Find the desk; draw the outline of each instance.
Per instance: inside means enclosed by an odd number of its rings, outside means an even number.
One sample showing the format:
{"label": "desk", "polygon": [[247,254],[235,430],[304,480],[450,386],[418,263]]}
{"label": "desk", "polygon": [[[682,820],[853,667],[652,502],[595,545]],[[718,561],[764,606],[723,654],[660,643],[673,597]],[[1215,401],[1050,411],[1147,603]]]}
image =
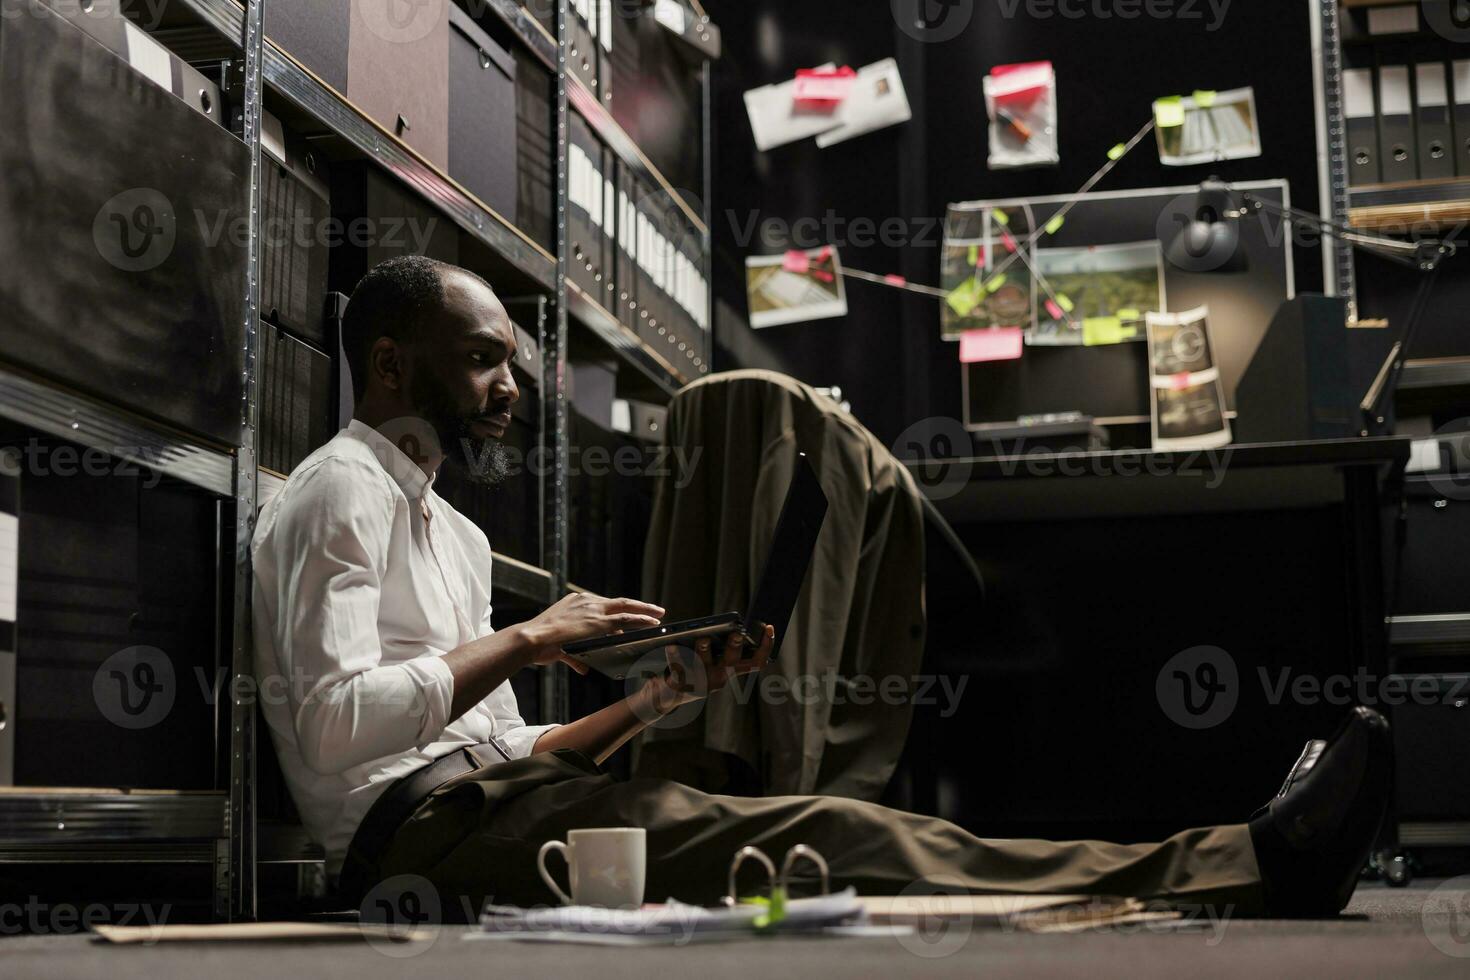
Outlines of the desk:
{"label": "desk", "polygon": [[[1273,794],[1306,739],[1328,735],[1349,704],[1339,686],[1363,672],[1376,678],[1386,673],[1381,518],[1384,487],[1400,475],[1410,453],[1406,437],[1235,446],[1209,453],[1103,452],[957,459],[910,464],[915,476],[954,527],[985,573],[989,597],[983,610],[931,617],[930,670],[969,678],[967,693],[948,719],[920,707],[913,742],[924,746],[924,759],[911,758],[933,798],[913,801],[984,833],[1144,839],[1191,825],[1242,820]],[[1163,688],[1183,651],[1220,650],[1235,672],[1235,706],[1203,728],[1186,727],[1171,718]],[[942,610],[949,583],[930,581],[930,609]],[[1336,678],[1345,680],[1312,695],[1310,686]]]}

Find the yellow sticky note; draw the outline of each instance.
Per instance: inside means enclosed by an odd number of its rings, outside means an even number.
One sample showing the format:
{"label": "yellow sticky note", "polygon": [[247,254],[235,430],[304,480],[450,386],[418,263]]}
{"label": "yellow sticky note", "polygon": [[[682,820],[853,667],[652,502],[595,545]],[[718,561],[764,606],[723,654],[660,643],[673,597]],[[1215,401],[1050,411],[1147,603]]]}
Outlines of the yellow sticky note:
{"label": "yellow sticky note", "polygon": [[980,304],[982,296],[978,281],[975,277],[971,277],[950,293],[947,299],[948,305],[961,317],[967,316]]}
{"label": "yellow sticky note", "polygon": [[1047,234],[1054,234],[1063,226],[1065,219],[1064,215],[1058,214],[1045,224],[1044,228]]}
{"label": "yellow sticky note", "polygon": [[1116,161],[1127,153],[1127,145],[1123,143],[1119,143],[1108,151],[1108,158],[1112,161]]}
{"label": "yellow sticky note", "polygon": [[1117,311],[1117,317],[1123,321],[1137,321],[1142,319],[1142,315],[1140,311],[1132,308],[1128,308]]}
{"label": "yellow sticky note", "polygon": [[1056,299],[1057,304],[1066,312],[1070,314],[1075,310],[1075,303],[1065,294],[1057,294]]}
{"label": "yellow sticky note", "polygon": [[985,287],[986,292],[992,294],[998,290],[1006,283],[1008,278],[1006,274],[1001,273],[990,280]]}
{"label": "yellow sticky note", "polygon": [[1111,345],[1119,343],[1137,336],[1137,327],[1124,326],[1118,317],[1098,317],[1083,319],[1083,337],[1085,346]]}
{"label": "yellow sticky note", "polygon": [[1184,109],[1181,97],[1177,96],[1171,96],[1157,100],[1154,104],[1156,126],[1163,128],[1172,128],[1182,126],[1184,122]]}
{"label": "yellow sticky note", "polygon": [[1212,107],[1217,99],[1218,93],[1213,90],[1198,90],[1193,93],[1193,98],[1197,106],[1202,109],[1208,109]]}
{"label": "yellow sticky note", "polygon": [[993,209],[992,212],[993,220],[998,224],[1002,226],[1009,226],[1009,218],[1006,213],[998,209]]}

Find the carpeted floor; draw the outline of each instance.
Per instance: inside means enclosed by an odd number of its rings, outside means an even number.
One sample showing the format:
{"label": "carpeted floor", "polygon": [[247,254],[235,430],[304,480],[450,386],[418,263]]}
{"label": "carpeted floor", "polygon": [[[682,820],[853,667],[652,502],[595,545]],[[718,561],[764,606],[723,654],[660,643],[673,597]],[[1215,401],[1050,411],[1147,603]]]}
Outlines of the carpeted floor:
{"label": "carpeted floor", "polygon": [[321,944],[230,944],[112,947],[82,936],[31,936],[0,940],[0,977],[96,977],[111,980],[192,980],[255,977],[369,980],[406,976],[463,978],[489,976],[525,980],[562,976],[590,980],[659,980],[663,977],[698,975],[702,980],[730,977],[742,980],[858,980],[869,977],[1125,976],[1178,978],[1312,976],[1393,978],[1470,976],[1470,877],[1448,883],[1425,881],[1403,890],[1363,885],[1345,917],[1329,921],[1228,921],[1175,932],[1132,926],[1117,931],[1075,935],[1032,935],[1001,931],[908,938],[768,940],[677,948],[626,949],[465,940],[463,930],[443,930],[432,944],[391,947],[387,953],[361,940]]}

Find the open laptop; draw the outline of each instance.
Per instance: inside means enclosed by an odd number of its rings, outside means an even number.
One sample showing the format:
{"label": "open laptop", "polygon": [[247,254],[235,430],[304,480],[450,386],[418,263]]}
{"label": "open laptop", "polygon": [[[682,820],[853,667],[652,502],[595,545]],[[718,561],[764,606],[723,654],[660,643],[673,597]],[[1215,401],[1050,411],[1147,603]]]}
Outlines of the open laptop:
{"label": "open laptop", "polygon": [[780,514],[757,589],[746,614],[731,612],[575,642],[563,648],[569,656],[614,679],[624,679],[649,652],[672,644],[691,645],[697,638],[741,632],[750,647],[767,624],[776,627],[771,659],[775,659],[809,567],[829,503],[805,454],[801,453]]}

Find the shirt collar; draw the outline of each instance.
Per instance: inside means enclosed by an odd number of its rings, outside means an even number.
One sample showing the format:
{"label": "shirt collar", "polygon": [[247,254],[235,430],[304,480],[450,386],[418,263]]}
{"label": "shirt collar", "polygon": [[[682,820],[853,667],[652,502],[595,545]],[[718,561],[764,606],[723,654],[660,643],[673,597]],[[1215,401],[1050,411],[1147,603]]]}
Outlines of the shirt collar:
{"label": "shirt collar", "polygon": [[353,418],[347,428],[348,433],[366,444],[382,467],[398,485],[409,499],[420,499],[428,494],[438,474],[428,472],[417,462],[406,454],[391,440],[377,429]]}

